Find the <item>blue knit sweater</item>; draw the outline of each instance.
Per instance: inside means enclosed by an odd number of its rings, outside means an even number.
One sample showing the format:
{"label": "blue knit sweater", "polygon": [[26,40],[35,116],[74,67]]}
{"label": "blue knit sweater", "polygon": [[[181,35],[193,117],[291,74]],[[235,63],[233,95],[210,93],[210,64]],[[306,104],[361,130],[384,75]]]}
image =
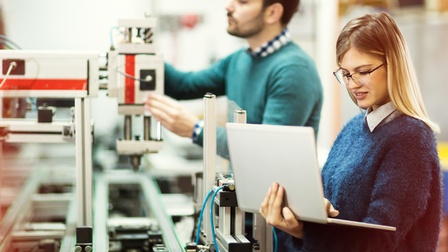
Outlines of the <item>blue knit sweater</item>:
{"label": "blue knit sweater", "polygon": [[322,172],[325,196],[341,214],[337,218],[396,226],[396,232],[382,231],[309,223],[305,223],[303,240],[291,238],[291,251],[398,251],[409,252],[436,251],[440,227],[442,205],[441,172],[435,137],[431,129],[421,121],[405,115],[401,115],[385,125],[378,126],[373,132],[369,131],[362,115],[357,115],[346,125],[337,138]]}
{"label": "blue knit sweater", "polygon": [[[323,92],[319,76],[313,61],[297,44],[291,42],[281,47],[278,51],[265,57],[251,57],[244,48],[218,61],[209,68],[198,72],[181,72],[165,63],[165,94],[177,99],[188,99],[201,98],[209,91],[217,96],[226,95],[229,100],[233,101],[246,112],[248,123],[308,126],[312,126],[317,134],[318,130],[323,99]],[[229,158],[225,130],[222,126],[217,128],[217,153],[223,157]],[[201,146],[203,145],[203,134],[201,133],[195,143]],[[231,116],[234,111],[229,111]]]}

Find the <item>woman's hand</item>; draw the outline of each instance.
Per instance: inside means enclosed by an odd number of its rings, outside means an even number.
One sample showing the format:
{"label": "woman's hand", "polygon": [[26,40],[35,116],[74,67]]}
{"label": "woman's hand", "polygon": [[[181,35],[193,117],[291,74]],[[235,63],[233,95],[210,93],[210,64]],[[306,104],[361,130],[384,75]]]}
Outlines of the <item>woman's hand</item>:
{"label": "woman's hand", "polygon": [[331,203],[330,203],[328,199],[324,198],[324,203],[326,207],[327,211],[327,215],[330,217],[337,217],[339,215],[339,211],[335,209],[334,208]]}
{"label": "woman's hand", "polygon": [[[269,189],[264,200],[261,204],[259,212],[265,219],[267,223],[292,235],[297,238],[303,238],[303,222],[296,219],[292,211],[287,207],[282,207],[283,198],[284,194],[284,188],[277,183],[273,183],[273,184]],[[324,198],[324,203],[327,210],[327,215],[330,217],[335,217],[339,215],[339,211],[334,209],[333,205],[327,200],[329,199]]]}
{"label": "woman's hand", "polygon": [[265,219],[267,223],[296,237],[301,239],[303,236],[303,221],[297,220],[291,210],[287,207],[282,207],[283,198],[284,194],[284,188],[277,183],[273,183],[273,185],[269,189],[264,200],[261,204],[260,209],[260,213]]}

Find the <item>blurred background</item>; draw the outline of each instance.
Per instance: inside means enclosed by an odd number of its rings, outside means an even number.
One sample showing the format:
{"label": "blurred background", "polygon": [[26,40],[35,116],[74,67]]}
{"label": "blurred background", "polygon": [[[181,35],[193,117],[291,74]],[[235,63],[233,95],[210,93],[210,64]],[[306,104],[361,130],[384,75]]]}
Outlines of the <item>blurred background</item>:
{"label": "blurred background", "polygon": [[[158,18],[157,45],[166,61],[183,70],[197,70],[206,67],[218,59],[244,46],[246,41],[228,35],[226,31],[227,21],[225,7],[227,0],[76,0],[0,0],[1,14],[0,33],[16,43],[4,49],[45,50],[93,50],[105,54],[109,49],[114,36],[112,30],[121,18],[141,18],[150,15]],[[288,26],[294,40],[315,59],[323,83],[325,99],[318,141],[322,161],[337,134],[346,121],[359,111],[342,87],[335,80],[332,73],[337,68],[335,60],[335,43],[338,33],[348,20],[363,14],[381,10],[391,13],[399,25],[407,41],[419,80],[425,104],[431,118],[440,125],[442,132],[437,136],[443,168],[447,169],[448,118],[445,103],[448,99],[448,86],[446,74],[448,67],[448,0],[301,0],[301,8]],[[165,132],[167,145],[161,153],[148,158],[153,173],[160,177],[160,181],[184,178],[183,182],[177,182],[179,188],[170,192],[183,192],[189,189],[188,177],[193,173],[202,169],[201,149],[191,144],[189,139],[180,138]],[[92,118],[95,124],[95,144],[102,145],[107,150],[120,130],[120,126],[116,102],[100,89],[99,97],[92,99]],[[4,210],[11,203],[25,177],[26,170],[15,177],[17,181],[6,190],[4,185],[1,199]],[[3,117],[14,117],[18,107],[22,108],[27,105],[19,100],[3,100]],[[98,151],[95,163],[104,169],[114,167],[112,157],[105,152]],[[200,116],[203,112],[202,100],[183,102]],[[441,235],[440,251],[448,251],[448,235],[443,228]],[[219,99],[220,113],[224,119],[226,115],[226,99]],[[43,152],[60,152],[59,156],[70,155],[60,149]],[[221,160],[223,170],[227,168],[225,160]],[[26,150],[31,153],[42,152],[35,149]]]}
{"label": "blurred background", "polygon": [[[246,41],[227,35],[226,30],[227,23],[225,8],[226,0],[211,1],[203,0],[132,0],[125,3],[118,0],[77,1],[59,0],[1,0],[4,28],[6,35],[24,50],[96,50],[100,52],[108,52],[110,45],[110,31],[116,25],[119,18],[142,18],[146,13],[159,18],[158,44],[165,60],[182,69],[189,70],[196,70],[207,66],[212,62],[243,46]],[[444,72],[448,64],[448,50],[443,48],[447,43],[448,0],[344,0],[336,1],[302,0],[300,12],[296,14],[289,27],[294,39],[316,60],[326,91],[326,103],[322,125],[323,134],[319,137],[323,145],[329,145],[343,123],[357,111],[343,90],[335,83],[332,73],[336,66],[333,53],[336,36],[345,23],[352,18],[368,12],[383,10],[390,12],[399,24],[407,40],[419,79],[425,102],[431,118],[440,124],[442,129],[448,128],[448,118],[445,114],[443,102],[448,92]],[[98,132],[108,131],[114,126],[107,120],[96,120]],[[105,110],[93,109],[94,116],[108,116]],[[448,131],[443,130],[438,139],[448,142]],[[111,111],[110,116],[116,115]]]}

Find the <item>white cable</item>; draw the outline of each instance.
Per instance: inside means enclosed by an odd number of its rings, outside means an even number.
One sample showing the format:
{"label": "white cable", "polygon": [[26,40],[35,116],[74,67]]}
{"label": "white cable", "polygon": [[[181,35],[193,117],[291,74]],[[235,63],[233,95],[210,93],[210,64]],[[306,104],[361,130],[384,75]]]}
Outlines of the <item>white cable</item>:
{"label": "white cable", "polygon": [[8,70],[3,80],[0,84],[0,89],[6,81],[10,74],[13,68],[15,68],[17,65],[18,64],[14,61],[10,63]]}
{"label": "white cable", "polygon": [[131,75],[124,72],[120,71],[118,67],[115,68],[116,72],[117,72],[122,75],[128,78],[132,79],[136,81],[146,82],[150,82],[154,80],[153,79],[152,76],[149,75],[144,78],[146,79],[141,79]]}

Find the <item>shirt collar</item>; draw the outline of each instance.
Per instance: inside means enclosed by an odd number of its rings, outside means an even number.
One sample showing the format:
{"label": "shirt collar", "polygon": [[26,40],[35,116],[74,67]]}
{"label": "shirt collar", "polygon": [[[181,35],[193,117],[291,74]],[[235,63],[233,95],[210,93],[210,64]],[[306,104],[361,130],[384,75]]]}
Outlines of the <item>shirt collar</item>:
{"label": "shirt collar", "polygon": [[271,40],[265,43],[259,47],[253,50],[249,49],[248,47],[247,51],[251,56],[256,57],[265,57],[277,51],[283,46],[290,42],[292,39],[291,40],[291,35],[287,28],[285,28],[281,33]]}
{"label": "shirt collar", "polygon": [[389,122],[395,118],[400,114],[395,106],[392,102],[389,102],[372,111],[372,108],[368,108],[365,115],[365,120],[371,132],[373,132],[376,127],[380,125],[385,124]]}

